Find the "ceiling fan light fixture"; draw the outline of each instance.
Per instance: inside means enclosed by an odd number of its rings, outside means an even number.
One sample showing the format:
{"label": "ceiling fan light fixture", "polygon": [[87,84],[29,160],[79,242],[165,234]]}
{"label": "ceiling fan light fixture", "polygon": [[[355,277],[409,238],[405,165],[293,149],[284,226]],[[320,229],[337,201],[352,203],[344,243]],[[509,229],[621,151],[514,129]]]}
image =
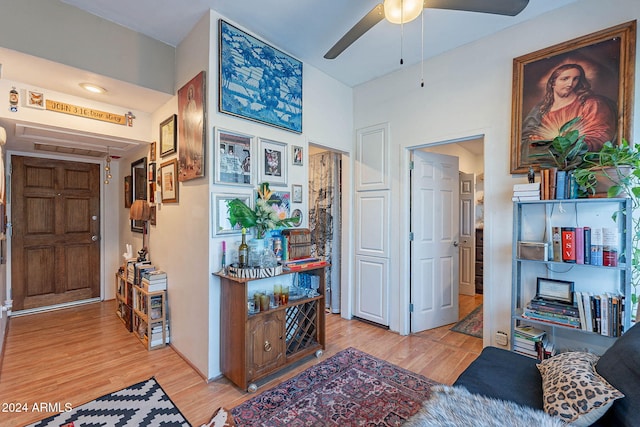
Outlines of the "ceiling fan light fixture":
{"label": "ceiling fan light fixture", "polygon": [[424,6],[422,0],[384,0],[383,4],[385,17],[389,22],[396,24],[401,24],[409,22],[417,18],[423,10]]}

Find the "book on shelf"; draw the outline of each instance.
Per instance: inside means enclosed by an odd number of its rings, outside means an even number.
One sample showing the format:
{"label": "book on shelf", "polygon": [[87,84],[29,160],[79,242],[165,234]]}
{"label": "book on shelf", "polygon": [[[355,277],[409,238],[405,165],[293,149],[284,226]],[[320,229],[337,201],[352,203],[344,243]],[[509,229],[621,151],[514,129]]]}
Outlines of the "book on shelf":
{"label": "book on shelf", "polygon": [[602,230],[602,266],[617,266],[618,240],[618,233],[617,229],[608,227],[604,227]]}
{"label": "book on shelf", "polygon": [[575,255],[577,264],[584,264],[584,227],[575,227]]}
{"label": "book on shelf", "polygon": [[586,225],[583,229],[583,248],[584,264],[591,264],[591,228]]}
{"label": "book on shelf", "polygon": [[602,266],[603,264],[603,239],[602,228],[595,227],[591,229],[591,265]]}
{"label": "book on shelf", "polygon": [[548,194],[548,199],[556,199],[556,175],[558,170],[557,167],[552,167],[548,169],[549,171],[549,176],[548,183],[549,187]]}
{"label": "book on shelf", "polygon": [[582,298],[585,314],[585,322],[586,330],[593,333],[593,316],[591,304],[591,294],[588,292],[582,292]]}
{"label": "book on shelf", "polygon": [[562,262],[562,242],[561,227],[555,226],[552,229],[552,243],[553,257],[553,261],[558,262]]}
{"label": "book on shelf", "polygon": [[326,261],[320,258],[312,257],[307,258],[298,259],[285,262],[283,267],[291,271],[302,270],[304,269],[318,267],[327,265]]}
{"label": "book on shelf", "polygon": [[547,321],[552,322],[555,324],[559,324],[575,328],[581,328],[579,317],[570,315],[555,313],[547,311],[543,311],[534,309],[529,306],[527,306],[523,312],[523,316],[532,319],[543,321]]}
{"label": "book on shelf", "polygon": [[540,189],[540,182],[536,182],[532,183],[524,183],[514,184],[513,186],[513,190],[514,192],[519,191],[539,191]]}
{"label": "book on shelf", "polygon": [[556,190],[555,199],[565,199],[566,185],[566,171],[557,171],[556,176]]}
{"label": "book on shelf", "polygon": [[546,331],[542,330],[530,325],[522,324],[514,327],[514,331],[519,335],[524,337],[533,338],[540,338],[546,335]]}
{"label": "book on shelf", "polygon": [[165,271],[157,269],[149,271],[145,271],[143,274],[143,278],[147,278],[150,282],[158,280],[162,280],[167,278],[167,275]]}
{"label": "book on shelf", "polygon": [[533,298],[529,304],[530,308],[540,311],[546,311],[552,313],[567,315],[579,318],[579,311],[576,305],[569,304],[557,303],[545,300]]}
{"label": "book on shelf", "polygon": [[522,196],[514,194],[512,197],[512,201],[536,201],[540,200],[540,196],[538,195],[534,196],[532,195],[526,196]]}
{"label": "book on shelf", "polygon": [[561,234],[562,256],[563,262],[572,263],[576,263],[575,238],[575,227],[561,227]]}
{"label": "book on shelf", "polygon": [[142,279],[140,286],[143,290],[150,293],[153,292],[163,291],[167,289],[167,281],[165,280],[161,282],[157,282],[153,283],[149,282],[145,279]]}

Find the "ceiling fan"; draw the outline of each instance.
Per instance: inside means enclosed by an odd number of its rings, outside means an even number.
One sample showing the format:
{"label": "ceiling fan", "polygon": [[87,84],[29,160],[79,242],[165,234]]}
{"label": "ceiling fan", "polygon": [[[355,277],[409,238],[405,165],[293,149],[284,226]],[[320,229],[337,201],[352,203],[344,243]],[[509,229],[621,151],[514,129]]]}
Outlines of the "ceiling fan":
{"label": "ceiling fan", "polygon": [[365,33],[379,22],[385,18],[393,23],[401,24],[406,23],[418,17],[424,8],[431,8],[456,10],[514,16],[521,12],[527,5],[530,0],[386,0],[378,4],[357,23],[324,55],[324,59],[334,59]]}

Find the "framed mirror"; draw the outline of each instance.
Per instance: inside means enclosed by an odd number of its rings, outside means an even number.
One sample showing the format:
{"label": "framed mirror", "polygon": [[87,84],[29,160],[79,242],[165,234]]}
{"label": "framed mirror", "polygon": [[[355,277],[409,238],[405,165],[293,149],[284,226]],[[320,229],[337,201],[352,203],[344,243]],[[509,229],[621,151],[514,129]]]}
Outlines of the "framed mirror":
{"label": "framed mirror", "polygon": [[[144,157],[131,163],[131,173],[132,181],[131,185],[132,189],[132,202],[135,200],[147,200],[147,158]],[[131,231],[143,233],[143,221],[139,221],[131,220]]]}

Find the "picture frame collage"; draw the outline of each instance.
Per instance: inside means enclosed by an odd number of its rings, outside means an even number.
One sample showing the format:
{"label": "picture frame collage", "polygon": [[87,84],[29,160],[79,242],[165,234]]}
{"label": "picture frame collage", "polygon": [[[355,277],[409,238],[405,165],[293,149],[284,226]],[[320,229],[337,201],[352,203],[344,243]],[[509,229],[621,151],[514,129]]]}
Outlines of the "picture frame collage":
{"label": "picture frame collage", "polygon": [[280,188],[289,186],[289,167],[303,166],[304,150],[303,146],[291,145],[291,149],[287,143],[218,127],[214,127],[214,184],[252,189],[252,196],[246,192],[235,194],[212,194],[212,204],[215,215],[213,229],[215,235],[235,234],[240,233],[241,229],[228,223],[228,212],[226,206],[227,201],[238,197],[251,207],[257,198],[257,194],[254,190],[259,183],[268,182],[272,191],[272,206],[286,217],[295,217],[301,220],[294,226],[300,226],[302,222],[302,211],[298,209],[291,209],[291,204],[303,204],[303,186],[299,184],[291,184],[290,190]]}

